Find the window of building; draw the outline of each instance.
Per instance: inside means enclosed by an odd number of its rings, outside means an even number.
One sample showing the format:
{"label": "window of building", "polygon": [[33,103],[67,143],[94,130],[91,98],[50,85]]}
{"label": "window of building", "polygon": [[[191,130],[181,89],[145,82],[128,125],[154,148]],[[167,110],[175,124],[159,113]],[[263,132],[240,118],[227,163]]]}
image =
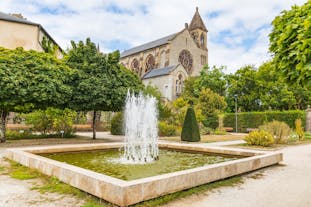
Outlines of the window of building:
{"label": "window of building", "polygon": [[175,93],[176,91],[176,96],[180,96],[183,90],[184,84],[183,76],[180,74],[179,73],[177,80],[176,79],[176,84],[175,88],[176,86],[176,90]]}
{"label": "window of building", "polygon": [[200,39],[200,46],[203,47],[205,46],[205,39],[203,34],[201,34]]}
{"label": "window of building", "polygon": [[135,58],[131,63],[131,69],[138,74],[139,74],[139,61]]}
{"label": "window of building", "polygon": [[201,65],[203,65],[207,64],[207,59],[205,55],[201,55]]}
{"label": "window of building", "polygon": [[188,73],[191,73],[193,65],[193,59],[191,53],[187,50],[182,50],[179,55],[179,59],[178,59],[180,63],[181,63]]}
{"label": "window of building", "polygon": [[145,66],[145,72],[149,71],[150,70],[155,68],[155,60],[153,55],[149,54],[146,59]]}

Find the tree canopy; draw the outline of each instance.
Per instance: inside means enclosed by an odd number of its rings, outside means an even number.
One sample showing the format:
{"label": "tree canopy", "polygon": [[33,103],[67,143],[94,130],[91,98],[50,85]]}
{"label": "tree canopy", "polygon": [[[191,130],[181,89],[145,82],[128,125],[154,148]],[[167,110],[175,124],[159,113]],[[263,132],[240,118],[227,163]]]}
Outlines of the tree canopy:
{"label": "tree canopy", "polygon": [[311,87],[311,0],[308,0],[304,5],[300,6],[293,6],[289,11],[284,11],[278,16],[273,20],[272,25],[273,26],[272,31],[270,35],[270,50],[274,55],[274,60],[277,65],[277,67],[281,70],[283,75],[287,78],[288,82],[295,84],[301,84],[302,86],[306,86]]}
{"label": "tree canopy", "polygon": [[55,107],[64,108],[71,98],[72,92],[72,79],[75,72],[67,66],[60,60],[56,59],[53,55],[45,53],[33,51],[34,50],[24,51],[21,47],[14,50],[0,48],[0,99],[1,121],[2,126],[1,133],[1,139],[5,141],[5,130],[6,118],[9,112],[17,112],[38,109],[44,109],[48,107]]}
{"label": "tree canopy", "polygon": [[95,44],[88,38],[85,43],[81,41],[79,43],[71,42],[72,48],[68,51],[68,55],[66,58],[66,62],[70,67],[78,70],[77,76],[75,78],[73,96],[71,107],[77,110],[84,111],[89,111],[93,110],[98,111],[120,111],[124,105],[126,94],[128,89],[137,90],[143,88],[142,83],[136,75],[119,64],[119,53],[118,51],[105,55],[98,51]]}
{"label": "tree canopy", "polygon": [[123,67],[119,62],[119,52],[117,51],[107,54],[100,53],[93,42],[88,37],[85,42],[81,41],[77,43],[71,42],[72,47],[68,52],[66,59],[66,62],[70,67],[78,70],[73,83],[74,90],[70,107],[78,111],[94,111],[93,118],[93,138],[96,139],[95,121],[96,123],[96,111],[119,111],[123,108],[127,92],[130,89],[135,91],[142,90],[143,86],[139,78],[129,70]]}

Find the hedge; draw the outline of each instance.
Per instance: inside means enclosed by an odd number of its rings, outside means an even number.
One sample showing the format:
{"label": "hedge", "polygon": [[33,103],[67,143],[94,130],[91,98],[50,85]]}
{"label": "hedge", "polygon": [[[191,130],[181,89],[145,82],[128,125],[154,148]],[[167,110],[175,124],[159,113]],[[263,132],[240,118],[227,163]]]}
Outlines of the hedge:
{"label": "hedge", "polygon": [[[289,111],[276,111],[254,112],[246,112],[238,113],[238,132],[247,132],[247,128],[257,128],[261,125],[265,123],[270,122],[274,120],[281,121],[286,123],[292,128],[296,127],[295,126],[295,120],[297,119],[301,119],[304,124],[306,119],[306,115],[305,111],[299,110],[293,110]],[[235,132],[235,113],[226,113],[224,117],[224,126],[227,127],[233,127]]]}
{"label": "hedge", "polygon": [[200,141],[200,136],[199,127],[196,118],[194,110],[192,107],[189,107],[186,114],[182,129],[181,138],[182,141],[195,142],[196,142]]}
{"label": "hedge", "polygon": [[115,114],[111,120],[111,126],[110,130],[112,135],[122,135],[126,134],[124,132],[124,122],[123,115],[124,117],[123,113],[119,112]]}

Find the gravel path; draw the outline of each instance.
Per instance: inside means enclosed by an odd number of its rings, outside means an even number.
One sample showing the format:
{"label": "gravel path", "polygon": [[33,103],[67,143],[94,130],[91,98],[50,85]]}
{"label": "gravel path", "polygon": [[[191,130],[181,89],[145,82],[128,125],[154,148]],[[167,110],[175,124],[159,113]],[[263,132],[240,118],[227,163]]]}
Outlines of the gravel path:
{"label": "gravel path", "polygon": [[[83,205],[84,201],[76,198],[72,196],[59,194],[55,193],[46,193],[42,194],[35,190],[31,190],[31,188],[41,181],[37,179],[24,180],[20,180],[14,179],[7,175],[6,171],[0,171],[0,207],[77,207]],[[8,164],[3,158],[3,152],[5,151],[0,149],[0,166],[7,166]]]}
{"label": "gravel path", "polygon": [[[288,147],[281,150],[284,154],[284,160],[282,165],[266,168],[257,172],[256,170],[257,176],[260,171],[263,175],[257,177],[255,176],[251,179],[245,179],[245,183],[235,187],[226,187],[218,189],[212,192],[208,192],[205,194],[195,195],[169,203],[166,207],[249,207],[271,207],[311,207],[311,144],[297,146]],[[249,175],[245,177],[252,177]]]}

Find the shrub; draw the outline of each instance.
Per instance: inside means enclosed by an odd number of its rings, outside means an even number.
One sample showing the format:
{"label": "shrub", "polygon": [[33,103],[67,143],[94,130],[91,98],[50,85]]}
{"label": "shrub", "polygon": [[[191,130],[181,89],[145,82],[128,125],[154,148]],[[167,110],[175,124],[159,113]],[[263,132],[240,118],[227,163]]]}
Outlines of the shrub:
{"label": "shrub", "polygon": [[183,126],[181,135],[181,139],[182,141],[186,141],[193,142],[200,141],[200,136],[199,127],[196,118],[194,110],[192,107],[189,107],[186,114]]}
{"label": "shrub", "polygon": [[[277,111],[255,112],[246,112],[238,113],[238,131],[241,132],[246,132],[248,127],[249,128],[257,128],[261,125],[265,124],[266,122],[270,122],[274,120],[280,121],[284,122],[292,128],[296,127],[295,126],[295,120],[297,119],[301,119],[303,124],[304,123],[306,119],[306,115],[305,111],[293,110],[291,111]],[[224,126],[227,127],[233,127],[235,132],[235,113],[226,113],[224,119]]]}
{"label": "shrub", "polygon": [[271,134],[265,131],[261,130],[257,131],[253,131],[248,134],[244,139],[247,143],[249,145],[254,145],[261,146],[265,147],[273,145],[274,141],[274,140]]}
{"label": "shrub", "polygon": [[110,130],[112,135],[123,135],[125,134],[124,127],[124,117],[123,113],[119,112],[117,113],[112,117],[111,122],[111,126]]}
{"label": "shrub", "polygon": [[304,131],[303,131],[301,119],[296,119],[295,122],[295,130],[298,136],[299,140],[303,140],[304,138]]}
{"label": "shrub", "polygon": [[172,136],[176,135],[176,127],[173,125],[167,123],[163,121],[161,121],[158,123],[159,135],[162,136]]}
{"label": "shrub", "polygon": [[261,126],[259,126],[259,129],[269,132],[273,137],[274,138],[274,142],[275,144],[284,143],[288,142],[288,139],[291,132],[291,130],[290,128],[286,123],[278,121],[274,121],[270,122]]}
{"label": "shrub", "polygon": [[209,114],[203,121],[203,125],[210,128],[215,129],[219,126],[219,122],[218,124],[219,119],[217,114]]}
{"label": "shrub", "polygon": [[288,142],[297,142],[299,139],[299,137],[296,132],[293,132],[289,135]]}
{"label": "shrub", "polygon": [[213,133],[215,135],[225,135],[228,133],[226,131],[222,129],[216,128]]}
{"label": "shrub", "polygon": [[[51,138],[55,138],[60,137],[60,135],[59,133],[55,134],[35,134],[28,130],[22,131],[24,130],[17,131],[11,130],[7,130],[6,132],[6,136],[8,140],[12,140],[29,139],[40,139]],[[74,138],[75,136],[74,134],[70,134],[69,136],[68,134],[63,136],[66,138]]]}
{"label": "shrub", "polygon": [[68,109],[61,110],[61,109],[52,108],[48,108],[45,110],[38,110],[28,114],[24,114],[25,120],[26,124],[28,124],[32,125],[32,130],[35,131],[39,132],[42,134],[60,134],[60,131],[64,131],[63,137],[72,137],[73,133],[74,133],[73,124],[75,118],[76,118],[77,114],[75,111]]}

